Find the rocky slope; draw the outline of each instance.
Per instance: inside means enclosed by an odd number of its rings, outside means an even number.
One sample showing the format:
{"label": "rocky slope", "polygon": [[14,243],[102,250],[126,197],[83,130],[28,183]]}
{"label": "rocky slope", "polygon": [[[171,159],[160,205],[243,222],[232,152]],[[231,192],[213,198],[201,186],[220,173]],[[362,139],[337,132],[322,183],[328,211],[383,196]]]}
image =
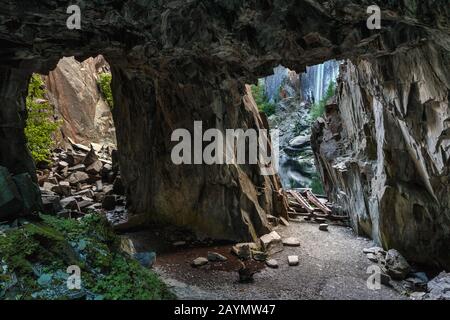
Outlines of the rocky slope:
{"label": "rocky slope", "polygon": [[99,74],[103,72],[109,72],[109,65],[101,55],[95,58],[90,58],[82,62],[76,61],[73,57],[61,59],[55,69],[50,72],[46,79],[46,88],[49,101],[54,107],[57,117],[62,120],[61,132],[63,137],[67,142],[69,138],[76,143],[80,143],[88,145],[91,143],[106,144],[115,144],[115,131],[110,108],[103,97],[98,84]]}
{"label": "rocky slope", "polygon": [[450,78],[448,73],[450,69],[449,42],[444,43],[440,46],[432,45],[425,39],[409,50],[400,51],[393,55],[376,59],[356,59],[342,68],[342,77],[339,83],[337,103],[328,105],[325,118],[316,123],[313,133],[313,146],[325,183],[328,196],[350,214],[353,226],[359,233],[368,235],[387,248],[397,248],[411,261],[446,266],[450,266],[450,254],[447,247],[450,242],[450,186],[449,182],[450,156],[450,116],[448,104],[450,90]]}
{"label": "rocky slope", "polygon": [[[27,172],[36,180],[34,167],[26,148],[23,131],[26,115],[24,99],[29,76],[33,72],[46,73],[53,69],[62,56],[75,56],[79,61],[102,53],[112,66],[115,106],[114,111],[121,169],[132,211],[144,219],[187,226],[212,237],[236,239],[252,238],[267,231],[266,211],[283,216],[283,197],[278,194],[279,182],[277,177],[261,177],[259,166],[176,166],[170,160],[170,133],[176,128],[183,127],[192,130],[193,120],[204,120],[204,128],[260,128],[266,125],[246,95],[244,83],[255,83],[257,78],[269,75],[274,67],[281,64],[300,73],[306,66],[332,59],[384,56],[416,47],[420,41],[444,47],[449,40],[448,32],[449,10],[447,1],[394,2],[341,0],[337,1],[312,0],[266,1],[126,1],[104,0],[82,1],[82,30],[68,30],[66,8],[61,2],[52,0],[24,1],[0,0],[0,45],[1,49],[0,62],[0,163],[13,174]],[[375,2],[383,7],[383,28],[379,31],[366,29],[367,7]],[[427,82],[436,76],[427,73]],[[404,167],[395,162],[395,171]],[[445,239],[431,239],[438,242]]]}

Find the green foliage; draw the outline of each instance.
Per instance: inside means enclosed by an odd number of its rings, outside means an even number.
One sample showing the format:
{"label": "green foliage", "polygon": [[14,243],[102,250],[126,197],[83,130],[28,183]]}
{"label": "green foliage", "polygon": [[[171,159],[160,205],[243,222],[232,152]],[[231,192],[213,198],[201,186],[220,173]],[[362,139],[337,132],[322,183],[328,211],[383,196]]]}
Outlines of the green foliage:
{"label": "green foliage", "polygon": [[319,173],[315,172],[312,178],[311,187],[313,193],[315,194],[322,195],[324,194],[324,190],[321,179],[319,175]]}
{"label": "green foliage", "polygon": [[121,299],[150,300],[170,298],[176,298],[168,290],[166,286],[160,281],[157,275],[141,266],[137,261],[126,259],[122,256],[116,255],[112,261],[111,272],[106,276],[100,279],[95,285],[93,289],[96,292],[103,292],[106,299],[114,300]]}
{"label": "green foliage", "polygon": [[[143,267],[137,262],[119,250],[120,241],[109,226],[103,216],[91,214],[86,216],[79,220],[67,219],[44,215],[40,215],[40,221],[23,223],[16,227],[3,228],[0,235],[0,299],[102,299],[171,299],[176,298],[154,272]],[[77,264],[81,268],[82,290],[68,290],[66,267]]]}
{"label": "green foliage", "polygon": [[311,118],[311,121],[314,122],[318,118],[324,114],[326,104],[329,99],[334,96],[336,88],[336,84],[332,81],[329,85],[326,92],[324,97],[318,102],[315,103],[311,108],[310,114]]}
{"label": "green foliage", "polygon": [[109,73],[101,73],[99,76],[98,83],[101,93],[111,109],[112,109],[114,105],[113,101],[112,88],[111,90],[112,75]]}
{"label": "green foliage", "polygon": [[275,104],[269,102],[264,92],[264,87],[263,85],[259,83],[258,85],[252,85],[251,88],[253,97],[260,111],[265,113],[268,117],[275,113],[276,109],[275,108]]}
{"label": "green foliage", "polygon": [[35,162],[49,162],[50,150],[54,144],[53,135],[59,127],[59,123],[54,121],[53,120],[53,108],[46,102],[37,102],[37,99],[45,99],[45,91],[43,81],[39,75],[33,74],[30,81],[28,91],[28,95],[26,99],[26,104],[28,115],[25,131],[25,134],[28,142],[28,146]]}

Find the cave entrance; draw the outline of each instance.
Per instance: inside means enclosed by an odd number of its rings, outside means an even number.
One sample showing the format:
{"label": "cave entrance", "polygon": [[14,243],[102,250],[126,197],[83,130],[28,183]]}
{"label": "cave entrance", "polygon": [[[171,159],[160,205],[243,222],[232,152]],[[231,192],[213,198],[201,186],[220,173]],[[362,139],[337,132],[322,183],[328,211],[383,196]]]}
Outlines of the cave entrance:
{"label": "cave entrance", "polygon": [[284,189],[311,188],[315,194],[323,195],[324,192],[320,176],[316,167],[314,156],[310,143],[311,137],[311,127],[318,117],[323,115],[326,103],[335,94],[336,82],[339,72],[340,61],[330,60],[321,64],[307,67],[305,72],[297,73],[281,65],[274,69],[274,74],[258,80],[258,84],[252,86],[252,93],[260,111],[266,114],[270,128],[279,130],[280,163],[279,174]]}
{"label": "cave entrance", "polygon": [[117,147],[116,136],[112,113],[114,105],[111,87],[112,76],[110,66],[103,56],[99,55],[80,62],[73,57],[63,57],[48,75],[33,74],[29,83],[26,104],[28,115],[25,131],[28,147],[36,164],[38,183],[43,197],[44,213],[73,218],[92,212],[106,211],[108,219],[115,220],[118,213],[126,214],[126,201],[118,167],[113,158]]}

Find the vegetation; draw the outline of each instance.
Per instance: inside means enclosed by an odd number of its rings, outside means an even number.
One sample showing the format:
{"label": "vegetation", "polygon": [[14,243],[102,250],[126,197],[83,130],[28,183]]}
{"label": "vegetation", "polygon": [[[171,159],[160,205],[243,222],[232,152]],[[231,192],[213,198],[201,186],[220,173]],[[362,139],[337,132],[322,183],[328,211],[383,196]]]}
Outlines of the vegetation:
{"label": "vegetation", "polygon": [[25,134],[28,142],[28,146],[35,162],[49,162],[50,150],[54,144],[53,134],[56,132],[60,124],[52,119],[53,115],[53,109],[45,99],[45,94],[44,83],[40,75],[36,74],[33,74],[30,81],[28,89],[28,95],[26,99],[26,105],[28,116],[25,130]]}
{"label": "vegetation", "polygon": [[[22,222],[16,227],[0,225],[0,299],[86,299],[90,300],[107,299],[171,299],[175,297],[155,273],[143,267],[139,263],[120,251],[120,242],[102,216],[90,214],[79,220],[67,219],[44,215],[40,215],[40,221],[34,222]],[[66,271],[68,266],[78,266],[81,270],[81,290],[69,290],[67,284],[69,275]]]}
{"label": "vegetation", "polygon": [[313,175],[311,184],[311,188],[313,193],[318,195],[322,195],[325,193],[324,190],[320,176],[318,172],[315,172]]}
{"label": "vegetation", "polygon": [[318,118],[324,114],[326,104],[330,98],[334,96],[335,94],[336,86],[335,82],[331,81],[329,85],[326,92],[324,97],[318,102],[317,102],[311,107],[311,111],[310,113],[311,117],[311,121],[314,122]]}
{"label": "vegetation", "polygon": [[251,88],[253,97],[260,111],[265,113],[268,117],[275,113],[276,109],[275,104],[269,102],[266,95],[265,96],[264,87],[262,83],[258,83],[258,85],[252,85]]}
{"label": "vegetation", "polygon": [[104,72],[106,73],[101,73],[99,76],[98,83],[101,93],[111,109],[112,109],[114,105],[113,101],[112,88],[111,90],[112,75],[109,73]]}

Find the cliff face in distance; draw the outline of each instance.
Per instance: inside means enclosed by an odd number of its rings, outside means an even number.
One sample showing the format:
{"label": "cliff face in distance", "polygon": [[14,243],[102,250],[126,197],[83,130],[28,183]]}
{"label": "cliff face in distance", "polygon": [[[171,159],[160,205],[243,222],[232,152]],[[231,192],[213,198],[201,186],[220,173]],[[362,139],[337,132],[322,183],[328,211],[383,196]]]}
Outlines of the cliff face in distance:
{"label": "cliff face in distance", "polygon": [[63,120],[61,129],[62,137],[67,141],[68,138],[77,143],[88,145],[92,142],[102,144],[110,144],[114,145],[116,143],[114,127],[111,110],[101,93],[98,83],[100,73],[109,70],[109,65],[102,56],[94,57],[81,62],[76,61],[73,57],[61,59],[55,69],[51,71],[45,79],[47,91],[50,103],[54,106],[57,118]]}
{"label": "cliff face in distance", "polygon": [[446,266],[450,265],[450,253],[448,249],[450,240],[450,111],[448,106],[450,89],[450,71],[449,47],[439,47],[423,42],[411,50],[399,52],[392,56],[375,59],[356,59],[343,66],[338,88],[338,103],[327,106],[326,116],[314,125],[312,144],[329,195],[334,202],[350,215],[353,227],[360,233],[371,237],[388,248],[396,248],[406,255],[411,261]]}

